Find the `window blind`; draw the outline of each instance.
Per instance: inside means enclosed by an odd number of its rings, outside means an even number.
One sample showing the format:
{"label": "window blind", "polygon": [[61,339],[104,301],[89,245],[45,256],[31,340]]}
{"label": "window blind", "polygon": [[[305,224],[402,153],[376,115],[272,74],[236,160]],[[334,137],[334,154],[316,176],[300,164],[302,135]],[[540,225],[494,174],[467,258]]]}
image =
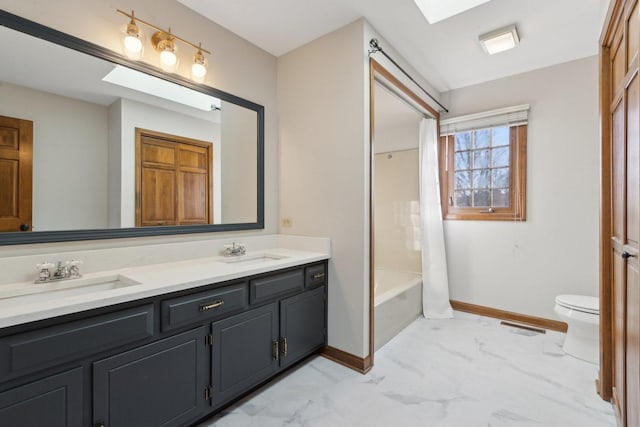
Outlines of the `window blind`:
{"label": "window blind", "polygon": [[500,126],[516,126],[528,123],[528,118],[529,104],[515,106],[478,113],[440,120],[440,135],[442,136],[467,131]]}

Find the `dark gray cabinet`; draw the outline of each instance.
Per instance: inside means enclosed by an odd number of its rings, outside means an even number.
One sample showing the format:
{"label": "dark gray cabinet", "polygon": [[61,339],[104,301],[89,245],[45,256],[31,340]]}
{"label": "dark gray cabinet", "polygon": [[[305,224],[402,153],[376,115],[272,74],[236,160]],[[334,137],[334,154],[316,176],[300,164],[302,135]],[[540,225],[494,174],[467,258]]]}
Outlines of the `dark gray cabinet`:
{"label": "dark gray cabinet", "polygon": [[294,267],[111,306],[8,328],[0,329],[0,427],[68,427],[185,426],[194,424],[322,347],[326,344],[326,260],[304,266]]}
{"label": "dark gray cabinet", "polygon": [[[324,345],[326,341],[326,309],[325,286],[312,290],[212,323],[212,406],[218,407],[240,394],[254,387],[281,369],[285,368],[307,356]],[[298,275],[302,284],[303,277],[301,269]],[[270,291],[265,287],[266,294]]]}
{"label": "dark gray cabinet", "polygon": [[212,405],[216,407],[221,405],[240,393],[254,386],[274,374],[278,369],[278,303],[272,303],[212,324]]}
{"label": "dark gray cabinet", "polygon": [[285,367],[291,365],[324,345],[325,341],[325,288],[318,288],[312,291],[306,292],[280,301],[280,313],[281,357],[280,366]]}
{"label": "dark gray cabinet", "polygon": [[98,361],[93,364],[93,381],[94,425],[109,427],[180,426],[203,415],[208,407],[207,393],[207,361],[204,326],[196,329]]}
{"label": "dark gray cabinet", "polygon": [[82,389],[82,368],[77,368],[72,370],[50,376],[23,386],[0,393],[0,426],[39,427],[43,426],[52,427],[82,427],[83,394]]}

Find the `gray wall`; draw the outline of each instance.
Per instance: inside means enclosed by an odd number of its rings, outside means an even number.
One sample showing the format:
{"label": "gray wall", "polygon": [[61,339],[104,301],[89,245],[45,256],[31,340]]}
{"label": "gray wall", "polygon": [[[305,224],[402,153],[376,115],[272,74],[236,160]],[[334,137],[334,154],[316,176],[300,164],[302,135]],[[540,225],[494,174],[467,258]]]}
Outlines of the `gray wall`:
{"label": "gray wall", "polygon": [[553,309],[555,295],[571,293],[598,296],[598,290],[599,133],[598,122],[598,62],[595,56],[498,80],[447,92],[443,96],[451,117],[519,104],[530,104],[527,153],[527,222],[445,221],[445,231],[451,299],[552,319],[556,318]]}

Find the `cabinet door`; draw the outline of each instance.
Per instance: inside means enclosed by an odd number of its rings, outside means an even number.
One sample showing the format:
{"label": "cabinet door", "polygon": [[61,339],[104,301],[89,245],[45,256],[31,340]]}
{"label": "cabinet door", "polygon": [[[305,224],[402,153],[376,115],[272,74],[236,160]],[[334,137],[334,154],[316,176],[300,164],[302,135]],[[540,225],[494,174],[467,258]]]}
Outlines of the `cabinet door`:
{"label": "cabinet door", "polygon": [[285,367],[308,355],[325,344],[325,288],[324,286],[311,291],[282,300],[280,308],[281,359],[280,364]]}
{"label": "cabinet door", "polygon": [[94,412],[94,425],[102,425],[106,427],[181,426],[203,415],[209,406],[205,398],[207,367],[205,339],[205,327],[196,329],[98,361],[93,364]]}
{"label": "cabinet door", "polygon": [[277,352],[278,334],[278,306],[276,302],[220,321],[212,323],[212,402],[213,406],[218,406],[256,385],[273,374],[278,370]]}
{"label": "cabinet door", "polygon": [[0,426],[37,427],[43,426],[52,427],[82,427],[82,369],[78,368],[59,374],[55,375],[0,393]]}

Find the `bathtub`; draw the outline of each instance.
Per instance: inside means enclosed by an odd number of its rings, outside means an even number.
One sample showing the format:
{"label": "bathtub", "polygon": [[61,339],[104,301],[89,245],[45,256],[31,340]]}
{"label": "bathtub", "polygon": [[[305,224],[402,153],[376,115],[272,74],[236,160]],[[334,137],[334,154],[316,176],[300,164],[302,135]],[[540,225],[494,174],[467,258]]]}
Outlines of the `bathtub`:
{"label": "bathtub", "polygon": [[374,345],[376,351],[422,314],[422,278],[420,273],[380,269],[376,269],[374,277]]}

